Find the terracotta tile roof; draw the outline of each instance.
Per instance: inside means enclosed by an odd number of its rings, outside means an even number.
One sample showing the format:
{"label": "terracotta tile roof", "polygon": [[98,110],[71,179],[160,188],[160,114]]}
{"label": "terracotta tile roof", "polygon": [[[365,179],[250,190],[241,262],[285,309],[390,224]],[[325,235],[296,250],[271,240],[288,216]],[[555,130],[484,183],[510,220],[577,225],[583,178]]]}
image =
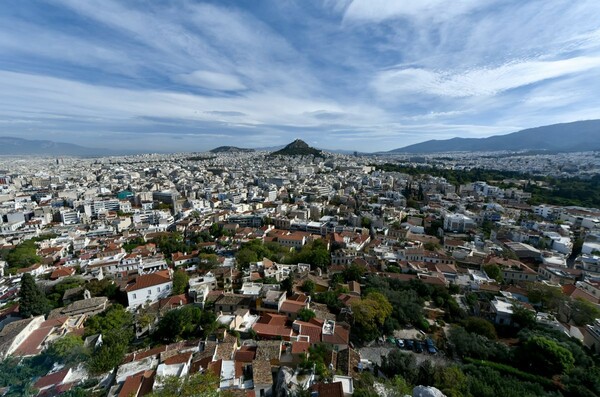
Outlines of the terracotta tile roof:
{"label": "terracotta tile roof", "polygon": [[42,349],[42,344],[52,331],[54,327],[50,326],[42,327],[35,330],[25,339],[13,353],[16,356],[29,356],[38,354]]}
{"label": "terracotta tile roof", "polygon": [[311,388],[312,391],[318,393],[317,396],[338,397],[344,397],[342,382],[336,382],[334,383],[320,383],[314,384]]}
{"label": "terracotta tile roof", "polygon": [[300,329],[299,334],[302,335],[308,336],[309,338],[310,343],[317,343],[321,341],[321,337],[322,331],[321,327],[320,327],[306,323],[302,324],[304,325],[300,325]]}
{"label": "terracotta tile roof", "polygon": [[44,389],[62,383],[63,381],[70,372],[70,368],[66,368],[52,374],[47,375],[40,378],[35,382],[34,387],[39,390],[40,389]]}
{"label": "terracotta tile roof", "polygon": [[58,279],[58,278],[71,276],[75,273],[75,269],[71,267],[66,267],[60,266],[53,270],[50,277],[52,279]]}
{"label": "terracotta tile roof", "polygon": [[292,346],[291,351],[292,354],[296,354],[307,353],[310,346],[310,342],[300,341],[294,341],[296,342],[292,342]]}
{"label": "terracotta tile roof", "polygon": [[273,325],[267,324],[257,323],[253,325],[253,329],[259,336],[266,337],[278,337],[278,336],[290,338],[293,331],[291,327]]}
{"label": "terracotta tile roof", "polygon": [[306,303],[305,303],[294,301],[287,300],[282,303],[280,310],[280,312],[289,313],[296,313],[301,309],[306,307]]}
{"label": "terracotta tile roof", "polygon": [[360,299],[360,298],[356,296],[343,293],[338,296],[338,300],[342,302],[345,306],[350,306],[353,302],[361,300]]}
{"label": "terracotta tile roof", "polygon": [[186,294],[179,294],[181,295],[177,295],[161,299],[159,302],[159,307],[160,309],[167,308],[169,309],[178,307],[186,305],[190,302]]}
{"label": "terracotta tile roof", "polygon": [[563,288],[563,292],[570,297],[574,299],[578,299],[578,298],[586,300],[593,303],[600,303],[600,298],[596,297],[581,289],[576,287],[575,285],[565,285]]}
{"label": "terracotta tile roof", "polygon": [[239,362],[242,362],[249,363],[253,361],[255,357],[256,353],[256,351],[248,350],[245,351],[239,350],[234,354],[234,359]]}
{"label": "terracotta tile roof", "polygon": [[331,344],[340,345],[347,345],[349,341],[350,331],[339,324],[336,324],[335,326],[333,335],[322,334],[322,342]]}
{"label": "terracotta tile roof", "polygon": [[179,364],[186,363],[190,362],[191,359],[193,354],[192,352],[188,352],[186,353],[182,353],[174,355],[164,360],[163,363],[167,365]]}
{"label": "terracotta tile roof", "polygon": [[287,316],[278,314],[270,313],[266,313],[261,316],[257,322],[257,323],[264,324],[279,326],[284,326],[287,321]]}
{"label": "terracotta tile roof", "polygon": [[126,290],[127,292],[139,290],[170,282],[171,280],[168,270],[163,271],[158,271],[154,273],[139,276],[131,283],[127,285]]}
{"label": "terracotta tile roof", "polygon": [[221,359],[214,361],[208,364],[207,372],[208,371],[219,377],[221,376],[222,362],[224,360],[219,360]]}

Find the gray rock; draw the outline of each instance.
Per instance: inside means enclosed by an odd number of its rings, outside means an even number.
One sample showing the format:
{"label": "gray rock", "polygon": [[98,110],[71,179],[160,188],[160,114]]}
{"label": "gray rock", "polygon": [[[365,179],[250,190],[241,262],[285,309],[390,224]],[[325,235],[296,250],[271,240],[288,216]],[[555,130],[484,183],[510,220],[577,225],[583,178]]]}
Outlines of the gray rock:
{"label": "gray rock", "polygon": [[434,387],[422,386],[416,386],[413,390],[413,397],[446,397],[441,391]]}

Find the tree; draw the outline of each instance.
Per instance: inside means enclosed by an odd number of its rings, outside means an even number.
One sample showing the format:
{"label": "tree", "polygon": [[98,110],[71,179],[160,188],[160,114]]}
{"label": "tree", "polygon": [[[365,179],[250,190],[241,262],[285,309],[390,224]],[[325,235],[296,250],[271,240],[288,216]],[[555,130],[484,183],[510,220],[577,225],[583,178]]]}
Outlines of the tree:
{"label": "tree", "polygon": [[419,368],[417,364],[415,355],[403,352],[399,350],[392,350],[382,361],[381,370],[386,376],[393,377],[400,374],[408,384],[413,384],[417,382]]}
{"label": "tree", "polygon": [[535,326],[536,322],[536,317],[535,312],[524,307],[520,305],[513,305],[512,308],[513,313],[512,316],[512,321],[514,326],[518,326],[520,328],[531,328]]}
{"label": "tree", "polygon": [[450,397],[468,396],[468,386],[467,377],[458,366],[454,365],[445,367],[435,373],[434,378],[435,382],[435,386],[447,396]]}
{"label": "tree", "polygon": [[160,319],[153,337],[159,341],[172,342],[200,335],[202,329],[205,336],[216,329],[216,318],[215,314],[209,311],[204,311],[194,306],[188,305],[181,308],[172,310],[168,312]]}
{"label": "tree", "polygon": [[297,317],[302,321],[308,322],[311,319],[316,317],[316,313],[313,311],[307,308],[301,308],[297,313]]}
{"label": "tree", "polygon": [[353,281],[360,281],[362,277],[366,272],[366,268],[363,266],[354,263],[344,269],[342,273],[342,276],[346,282]]}
{"label": "tree", "polygon": [[363,300],[357,300],[352,303],[352,310],[355,326],[352,330],[357,338],[363,341],[372,340],[381,334],[381,329],[392,312],[392,306],[384,295],[378,292],[370,292]]}
{"label": "tree", "polygon": [[33,240],[26,240],[18,245],[14,248],[10,250],[6,256],[6,261],[10,269],[17,269],[25,267],[28,267],[41,262],[41,258],[37,254],[37,246]]}
{"label": "tree", "polygon": [[38,288],[32,275],[28,273],[24,273],[21,279],[21,284],[19,294],[20,314],[26,318],[32,316],[44,315],[48,313],[50,309],[49,303],[42,291]]}
{"label": "tree", "polygon": [[532,336],[520,345],[515,353],[516,358],[522,369],[542,375],[546,376],[550,376],[567,373],[574,367],[574,359],[572,353],[566,348],[560,345],[555,341],[549,338],[542,336]]}
{"label": "tree", "polygon": [[575,299],[564,305],[568,323],[571,321],[578,326],[582,326],[593,323],[595,319],[600,317],[600,309],[593,304],[580,298]]}
{"label": "tree", "polygon": [[88,336],[98,334],[102,335],[103,342],[101,346],[93,352],[90,359],[87,363],[91,373],[96,374],[104,373],[111,370],[122,362],[124,356],[127,350],[129,343],[134,338],[133,315],[126,310],[119,303],[111,306],[105,311],[90,318],[86,321],[85,333],[84,336]]}
{"label": "tree", "polygon": [[51,343],[46,352],[52,358],[64,364],[76,364],[84,360],[89,355],[89,351],[84,348],[84,343],[81,337],[73,334],[68,334],[63,337]]}
{"label": "tree", "polygon": [[159,377],[158,380],[161,385],[159,389],[150,394],[151,397],[194,397],[198,396],[215,397],[222,395],[219,389],[219,378],[210,371],[205,373],[197,373],[183,377],[173,376]]}
{"label": "tree", "polygon": [[372,220],[370,218],[366,217],[362,217],[361,222],[361,226],[364,228],[370,228],[372,223]]}
{"label": "tree", "polygon": [[487,275],[491,278],[495,279],[498,283],[503,281],[503,277],[502,272],[499,266],[495,264],[488,264],[483,266],[483,269]]}
{"label": "tree", "polygon": [[441,246],[437,243],[433,242],[427,242],[424,244],[424,248],[429,251],[437,251],[440,247]]}
{"label": "tree", "polygon": [[90,359],[87,363],[89,371],[93,374],[99,374],[106,373],[122,363],[124,357],[127,349],[127,343],[123,342],[110,342],[104,341],[102,345],[93,353]]}
{"label": "tree", "polygon": [[387,393],[385,394],[389,397],[402,397],[408,395],[412,395],[413,387],[409,384],[407,382],[402,376],[396,375],[388,382],[386,384]]}
{"label": "tree", "polygon": [[281,290],[282,290],[286,291],[286,295],[290,296],[293,290],[293,276],[290,274],[289,276],[282,280],[281,284],[280,285]]}
{"label": "tree", "polygon": [[562,303],[567,299],[560,288],[549,286],[539,283],[532,283],[527,286],[529,300],[533,305],[537,304],[541,305],[543,309],[551,311],[556,311]]}
{"label": "tree", "polygon": [[187,273],[183,270],[177,270],[173,276],[173,287],[172,291],[173,295],[177,295],[185,293],[188,286],[189,281],[189,277]]}
{"label": "tree", "polygon": [[248,248],[242,248],[236,255],[236,260],[238,264],[242,269],[246,268],[252,263],[258,262],[258,258],[257,253]]}
{"label": "tree", "polygon": [[484,319],[477,317],[468,317],[463,323],[463,327],[469,332],[484,336],[489,339],[494,340],[497,338],[496,331],[494,325],[490,322]]}
{"label": "tree", "polygon": [[483,336],[476,334],[467,332],[463,327],[455,326],[450,329],[448,341],[448,346],[452,354],[460,358],[470,357],[475,359],[492,360],[502,362],[508,361],[510,354],[509,348],[504,344],[493,341]]}
{"label": "tree", "polygon": [[309,295],[311,295],[314,293],[315,289],[315,283],[311,280],[305,280],[302,286],[301,290]]}

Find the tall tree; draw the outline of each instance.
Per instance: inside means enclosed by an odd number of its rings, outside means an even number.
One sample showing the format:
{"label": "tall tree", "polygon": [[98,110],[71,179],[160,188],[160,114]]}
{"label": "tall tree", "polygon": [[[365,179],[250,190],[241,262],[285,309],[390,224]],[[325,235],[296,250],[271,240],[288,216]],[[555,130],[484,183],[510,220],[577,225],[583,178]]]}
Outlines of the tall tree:
{"label": "tall tree", "polygon": [[178,270],[174,273],[173,280],[173,294],[176,295],[183,294],[186,290],[188,286],[189,281],[189,277],[184,270]]}
{"label": "tall tree", "polygon": [[515,356],[523,369],[541,374],[547,376],[566,373],[574,367],[575,360],[571,352],[566,348],[562,346],[552,339],[542,336],[532,336],[520,345],[517,349]]}
{"label": "tall tree", "polygon": [[19,300],[20,308],[20,314],[24,317],[36,316],[44,314],[45,315],[50,309],[49,303],[42,291],[38,288],[32,275],[25,273],[21,279],[21,287],[19,292],[20,302]]}

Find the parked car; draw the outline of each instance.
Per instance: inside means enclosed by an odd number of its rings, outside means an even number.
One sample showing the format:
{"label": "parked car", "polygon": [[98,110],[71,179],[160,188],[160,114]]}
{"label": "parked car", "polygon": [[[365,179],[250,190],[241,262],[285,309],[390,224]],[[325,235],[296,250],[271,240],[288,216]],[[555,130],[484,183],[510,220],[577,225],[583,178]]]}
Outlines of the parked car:
{"label": "parked car", "polygon": [[427,350],[429,354],[434,355],[438,354],[437,353],[437,349],[433,346],[427,346]]}
{"label": "parked car", "polygon": [[423,351],[423,346],[421,342],[417,341],[414,344],[414,351],[417,353],[422,353]]}
{"label": "parked car", "polygon": [[396,346],[397,344],[398,348],[402,348],[401,349],[405,347],[405,344],[403,340],[401,339],[397,339],[396,342]]}
{"label": "parked car", "polygon": [[425,341],[425,345],[426,343],[427,347],[435,347],[434,343],[433,343],[432,339],[428,338]]}
{"label": "parked car", "polygon": [[405,342],[405,348],[409,350],[412,350],[414,346],[413,340],[407,339],[403,342]]}

